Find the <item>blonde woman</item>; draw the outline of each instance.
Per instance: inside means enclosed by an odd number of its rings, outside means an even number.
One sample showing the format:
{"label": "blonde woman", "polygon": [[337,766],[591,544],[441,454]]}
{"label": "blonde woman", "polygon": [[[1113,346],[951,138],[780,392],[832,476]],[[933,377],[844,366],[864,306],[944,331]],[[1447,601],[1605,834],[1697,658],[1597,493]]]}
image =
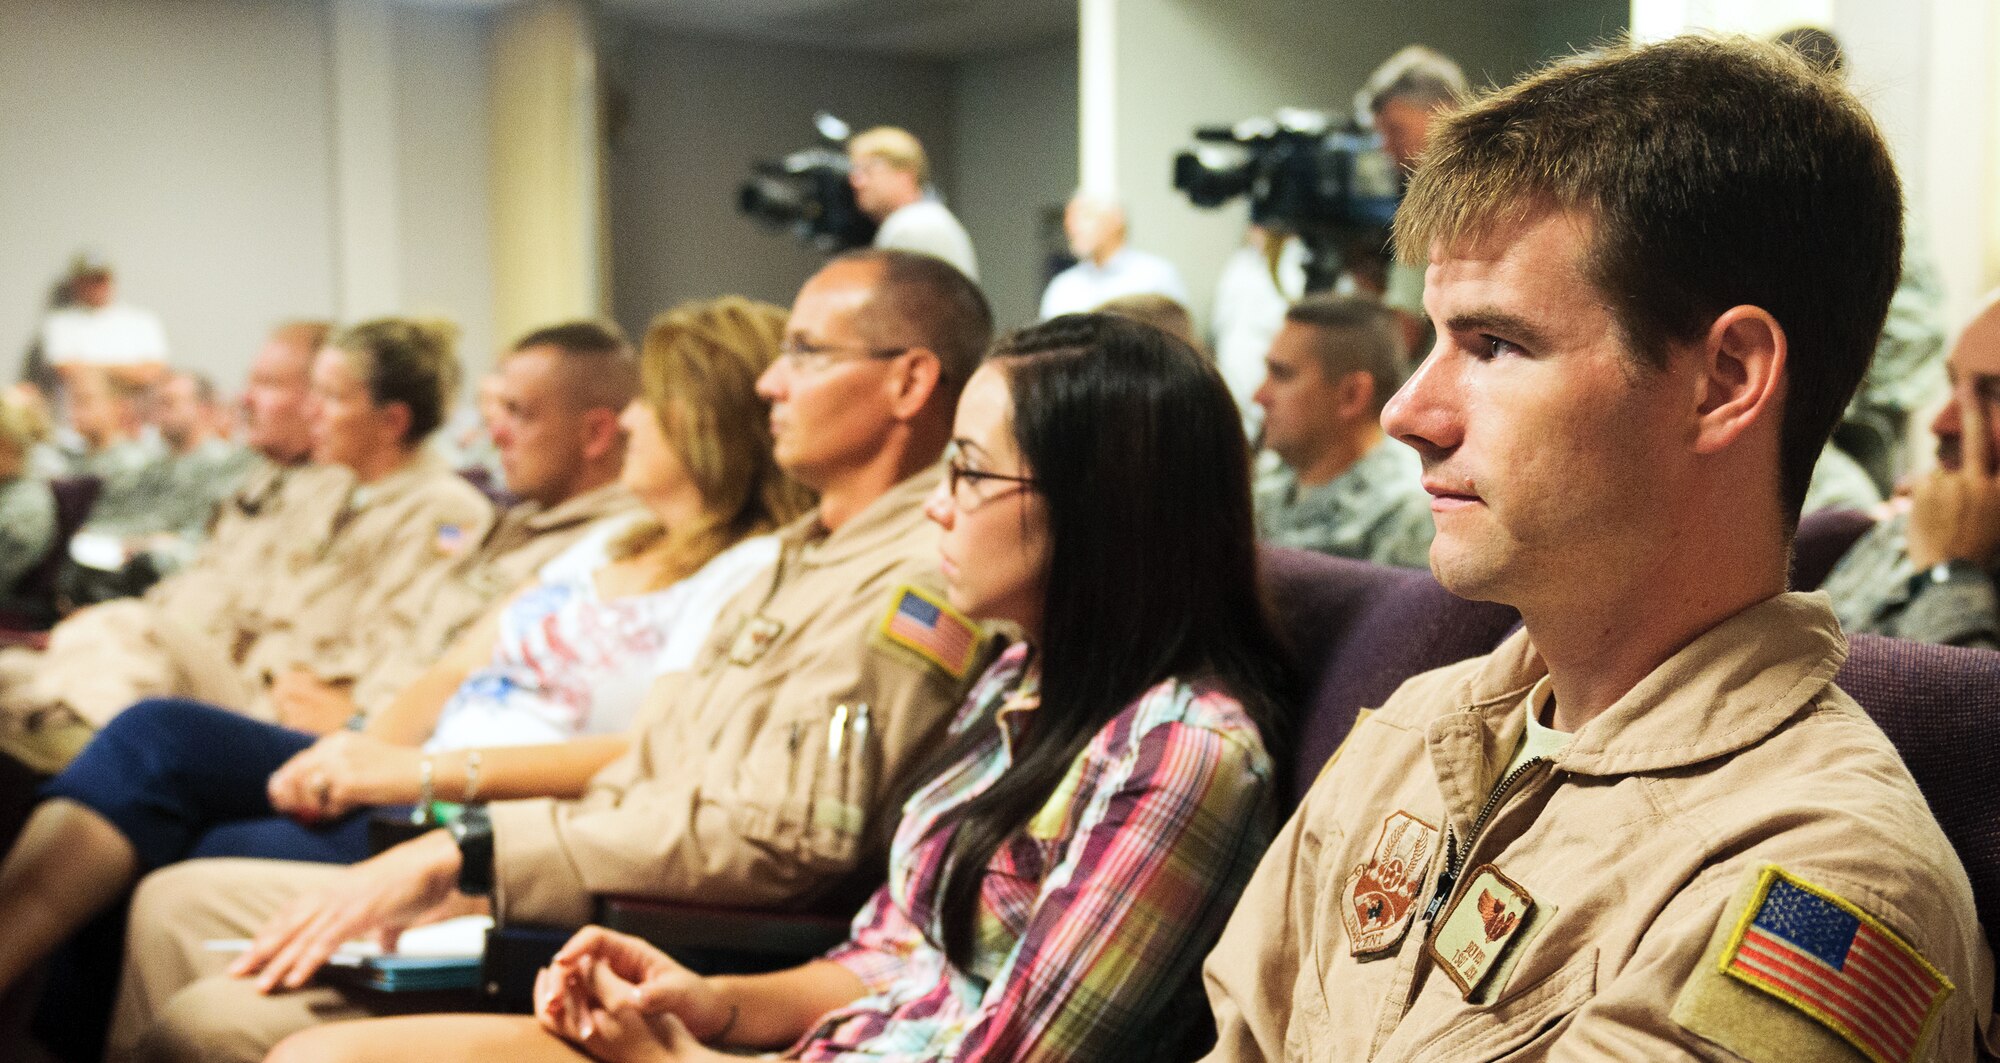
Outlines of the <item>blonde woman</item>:
{"label": "blonde woman", "polygon": [[754,393],[754,380],[776,356],[786,315],[778,308],[735,297],[680,307],[655,321],[642,348],[642,395],[620,417],[630,436],[622,477],[647,508],[645,519],[585,539],[545,567],[537,583],[502,604],[362,731],[319,738],[181,699],[144,702],[118,717],[44,792],[45,800],[0,868],[0,994],[30,965],[147,870],[196,856],[253,856],[345,863],[368,855],[366,807],[421,802],[576,796],[593,772],[625,750],[625,732],[647,685],[662,672],[688,667],[722,604],[777,555],[771,531],[809,506],[811,498],[772,463],[766,406]]}

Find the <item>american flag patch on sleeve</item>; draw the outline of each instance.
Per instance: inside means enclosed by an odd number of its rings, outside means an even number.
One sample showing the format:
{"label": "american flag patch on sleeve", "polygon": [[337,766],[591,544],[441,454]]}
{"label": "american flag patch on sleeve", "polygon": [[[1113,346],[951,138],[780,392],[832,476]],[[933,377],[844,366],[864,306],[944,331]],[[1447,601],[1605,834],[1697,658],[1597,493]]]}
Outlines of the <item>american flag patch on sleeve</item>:
{"label": "american flag patch on sleeve", "polygon": [[892,607],[882,622],[880,632],[890,642],[910,650],[950,674],[954,679],[963,678],[974,662],[980,642],[979,632],[972,622],[943,602],[914,587],[904,586],[897,592]]}
{"label": "american flag patch on sleeve", "polygon": [[1903,1063],[1917,1057],[1943,1004],[1955,988],[1948,978],[1893,931],[1852,903],[1773,866],[1765,868],[1720,960],[1722,973],[1796,1007],[1842,1037],[1876,1063]]}

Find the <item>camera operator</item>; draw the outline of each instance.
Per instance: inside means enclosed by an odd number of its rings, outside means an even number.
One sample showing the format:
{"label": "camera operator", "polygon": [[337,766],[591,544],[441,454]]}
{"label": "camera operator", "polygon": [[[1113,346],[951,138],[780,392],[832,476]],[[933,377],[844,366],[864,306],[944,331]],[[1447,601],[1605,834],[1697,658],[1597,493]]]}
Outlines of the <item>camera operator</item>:
{"label": "camera operator", "polygon": [[873,243],[876,248],[907,250],[930,255],[950,263],[970,279],[977,280],[976,260],[969,235],[953,214],[928,191],[928,159],[920,142],[904,129],[883,126],[864,131],[849,141],[850,181],[860,211],[879,224]]}
{"label": "camera operator", "polygon": [[[1459,64],[1446,56],[1422,45],[1411,45],[1399,50],[1373,72],[1358,96],[1357,108],[1366,105],[1385,150],[1406,174],[1414,170],[1426,146],[1434,118],[1467,98],[1468,86]],[[1412,361],[1420,360],[1428,328],[1423,303],[1424,266],[1397,261],[1390,265],[1383,300],[1397,314]]]}

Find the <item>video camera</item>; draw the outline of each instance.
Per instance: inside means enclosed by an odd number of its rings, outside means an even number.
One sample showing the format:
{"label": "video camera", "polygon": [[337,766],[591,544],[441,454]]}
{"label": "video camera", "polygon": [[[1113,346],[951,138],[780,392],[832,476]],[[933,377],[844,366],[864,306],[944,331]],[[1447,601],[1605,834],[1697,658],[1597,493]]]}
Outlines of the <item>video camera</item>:
{"label": "video camera", "polygon": [[1270,229],[1299,235],[1309,252],[1305,276],[1309,292],[1329,289],[1344,265],[1345,249],[1363,241],[1378,248],[1386,243],[1387,229],[1401,196],[1398,169],[1375,135],[1352,121],[1309,110],[1281,109],[1272,117],[1252,117],[1229,127],[1198,127],[1193,136],[1203,144],[1175,156],[1172,185],[1198,207],[1215,208],[1243,194],[1250,198],[1250,221]]}
{"label": "video camera", "polygon": [[819,112],[813,120],[824,144],[796,151],[777,161],[760,161],[753,165],[753,176],[739,188],[738,211],[769,228],[791,231],[798,239],[822,251],[833,252],[869,245],[877,225],[860,211],[848,179],[850,164],[843,147],[851,132],[847,124],[829,113]]}

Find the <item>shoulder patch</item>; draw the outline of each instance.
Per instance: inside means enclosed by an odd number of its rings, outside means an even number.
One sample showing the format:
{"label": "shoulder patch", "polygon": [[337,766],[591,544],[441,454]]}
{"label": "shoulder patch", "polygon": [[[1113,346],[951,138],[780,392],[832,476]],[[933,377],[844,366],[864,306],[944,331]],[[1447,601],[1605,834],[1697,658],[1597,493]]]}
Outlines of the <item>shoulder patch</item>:
{"label": "shoulder patch", "polygon": [[1903,938],[1856,904],[1770,864],[1758,870],[1749,890],[1727,908],[1702,963],[1674,1007],[1674,1017],[1681,1025],[1754,1061],[1799,1058],[1779,1046],[1788,1039],[1775,1028],[1800,1021],[1774,1021],[1774,1010],[1808,1018],[1875,1063],[1902,1063],[1922,1057],[1944,1003],[1956,989],[1950,979]]}
{"label": "shoulder patch", "polygon": [[882,641],[909,651],[951,676],[954,680],[963,679],[976,661],[982,637],[977,625],[939,598],[913,586],[904,585],[893,595],[890,608],[877,625],[875,633]]}

